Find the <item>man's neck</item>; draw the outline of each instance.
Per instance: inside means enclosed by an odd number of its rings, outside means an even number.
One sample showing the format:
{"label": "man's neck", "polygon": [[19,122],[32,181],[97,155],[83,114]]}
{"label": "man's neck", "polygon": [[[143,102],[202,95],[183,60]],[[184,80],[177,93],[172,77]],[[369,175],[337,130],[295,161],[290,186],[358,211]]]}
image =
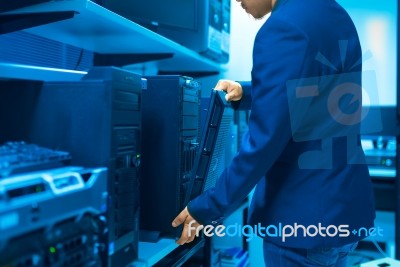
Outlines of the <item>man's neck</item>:
{"label": "man's neck", "polygon": [[277,0],[271,0],[271,6],[273,10],[277,2]]}

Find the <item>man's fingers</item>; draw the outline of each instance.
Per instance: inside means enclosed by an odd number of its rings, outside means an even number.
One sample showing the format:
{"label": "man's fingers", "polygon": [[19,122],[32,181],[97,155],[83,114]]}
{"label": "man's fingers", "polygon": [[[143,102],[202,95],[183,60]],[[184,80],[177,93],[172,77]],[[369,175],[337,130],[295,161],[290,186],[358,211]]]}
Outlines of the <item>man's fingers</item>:
{"label": "man's fingers", "polygon": [[215,85],[215,90],[226,91],[228,90],[229,86],[229,82],[226,80],[219,80],[216,86]]}
{"label": "man's fingers", "polygon": [[240,96],[238,91],[236,90],[234,91],[233,91],[225,95],[226,100],[229,101],[237,101],[241,99],[241,96]]}
{"label": "man's fingers", "polygon": [[188,235],[188,238],[186,242],[186,243],[190,243],[191,242],[195,239],[196,235],[196,233],[194,230],[189,237]]}
{"label": "man's fingers", "polygon": [[189,214],[188,213],[187,209],[186,208],[173,220],[172,225],[174,227],[176,227],[180,225],[184,222],[185,222],[185,221]]}
{"label": "man's fingers", "polygon": [[195,222],[191,227],[191,229],[189,226],[188,234],[188,238],[186,242],[187,243],[189,243],[193,241],[198,235],[197,235],[204,227],[205,226],[198,224],[200,223]]}
{"label": "man's fingers", "polygon": [[177,244],[182,245],[186,243],[190,243],[191,242],[195,239],[197,232],[198,227],[200,227],[200,229],[204,228],[196,222],[190,227],[188,226],[191,225],[187,222],[185,222],[181,236],[176,242]]}
{"label": "man's fingers", "polygon": [[192,242],[196,236],[197,228],[202,226],[190,216],[190,215],[188,210],[186,206],[185,208],[173,221],[171,226],[176,227],[182,224],[183,224],[183,229],[180,238],[175,242],[180,245],[181,245]]}
{"label": "man's fingers", "polygon": [[183,230],[181,234],[181,237],[175,242],[180,245],[181,245],[185,244],[188,240],[189,239],[188,236],[188,224],[184,224]]}
{"label": "man's fingers", "polygon": [[228,80],[219,80],[215,88],[217,90],[221,90],[226,92],[225,99],[228,101],[237,101],[241,99],[242,97],[243,91],[241,85],[237,82],[232,81]]}
{"label": "man's fingers", "polygon": [[230,92],[225,95],[226,100],[229,101],[235,100],[236,96],[237,98],[237,93],[234,91],[232,91]]}

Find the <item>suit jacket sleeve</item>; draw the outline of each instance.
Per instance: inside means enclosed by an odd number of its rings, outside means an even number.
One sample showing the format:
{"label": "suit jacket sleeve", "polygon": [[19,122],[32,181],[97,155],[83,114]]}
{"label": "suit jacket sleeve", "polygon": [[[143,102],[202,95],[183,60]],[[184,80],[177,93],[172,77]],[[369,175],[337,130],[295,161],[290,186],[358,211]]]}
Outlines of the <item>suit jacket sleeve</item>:
{"label": "suit jacket sleeve", "polygon": [[268,171],[278,158],[292,137],[290,123],[286,84],[287,81],[300,78],[302,71],[302,67],[308,54],[309,44],[307,37],[303,32],[294,26],[271,15],[256,36],[253,51],[253,61],[251,95],[250,102],[244,101],[239,106],[246,103],[251,105],[251,113],[249,119],[249,129],[243,139],[241,148],[230,164],[221,175],[217,182],[215,187],[203,193],[188,204],[189,213],[199,222],[203,224],[218,223],[227,215],[236,210],[258,182]]}

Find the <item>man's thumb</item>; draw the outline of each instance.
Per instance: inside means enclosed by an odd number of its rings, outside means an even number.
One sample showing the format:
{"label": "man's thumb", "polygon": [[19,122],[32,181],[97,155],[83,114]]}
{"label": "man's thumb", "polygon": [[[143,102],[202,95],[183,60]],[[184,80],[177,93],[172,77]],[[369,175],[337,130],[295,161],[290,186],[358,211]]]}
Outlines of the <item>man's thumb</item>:
{"label": "man's thumb", "polygon": [[176,227],[182,224],[185,220],[187,216],[186,214],[185,216],[185,210],[184,210],[173,220],[172,225],[174,227]]}

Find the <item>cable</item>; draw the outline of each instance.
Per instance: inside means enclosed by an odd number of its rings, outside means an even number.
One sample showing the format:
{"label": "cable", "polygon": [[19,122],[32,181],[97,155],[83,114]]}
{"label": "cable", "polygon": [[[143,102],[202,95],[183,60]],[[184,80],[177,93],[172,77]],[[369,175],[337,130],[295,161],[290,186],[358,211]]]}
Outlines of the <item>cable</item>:
{"label": "cable", "polygon": [[375,246],[382,255],[386,258],[392,258],[388,256],[381,248],[375,239],[371,238],[372,241]]}

